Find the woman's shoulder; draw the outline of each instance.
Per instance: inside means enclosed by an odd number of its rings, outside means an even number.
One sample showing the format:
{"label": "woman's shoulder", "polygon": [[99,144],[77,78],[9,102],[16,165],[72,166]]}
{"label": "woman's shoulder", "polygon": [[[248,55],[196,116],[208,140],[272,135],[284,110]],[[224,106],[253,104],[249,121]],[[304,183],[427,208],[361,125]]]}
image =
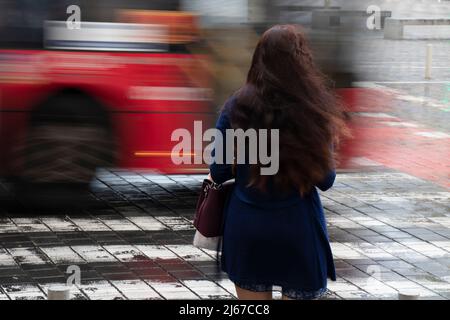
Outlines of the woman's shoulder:
{"label": "woman's shoulder", "polygon": [[225,102],[222,108],[221,112],[227,115],[229,115],[234,107],[237,105],[237,93],[235,93],[229,97]]}
{"label": "woman's shoulder", "polygon": [[230,121],[231,117],[232,110],[234,109],[237,103],[237,99],[236,94],[233,94],[226,100],[220,111],[220,113],[218,121],[218,125],[227,127],[231,127]]}
{"label": "woman's shoulder", "polygon": [[216,128],[222,129],[226,129],[231,128],[231,115],[232,111],[236,104],[236,96],[232,94],[226,101],[222,107],[220,111],[220,114],[216,124]]}

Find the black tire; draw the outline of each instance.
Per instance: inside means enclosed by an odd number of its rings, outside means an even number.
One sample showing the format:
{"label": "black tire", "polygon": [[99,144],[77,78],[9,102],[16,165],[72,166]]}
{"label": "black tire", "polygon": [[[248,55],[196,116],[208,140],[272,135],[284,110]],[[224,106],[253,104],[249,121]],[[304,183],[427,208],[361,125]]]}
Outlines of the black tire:
{"label": "black tire", "polygon": [[78,184],[82,185],[87,184],[94,178],[97,167],[107,167],[112,165],[112,152],[113,148],[108,130],[99,126],[86,126],[51,123],[49,124],[40,124],[31,128],[23,150],[24,157],[23,168],[21,179],[25,182],[35,184]]}
{"label": "black tire", "polygon": [[95,176],[96,169],[100,167],[112,167],[115,161],[115,152],[116,148],[107,113],[100,104],[90,97],[76,91],[70,90],[53,96],[35,109],[31,116],[29,131],[17,153],[18,159],[22,166],[20,181],[25,184],[40,185],[44,184],[49,185],[61,184],[74,185],[88,185]]}

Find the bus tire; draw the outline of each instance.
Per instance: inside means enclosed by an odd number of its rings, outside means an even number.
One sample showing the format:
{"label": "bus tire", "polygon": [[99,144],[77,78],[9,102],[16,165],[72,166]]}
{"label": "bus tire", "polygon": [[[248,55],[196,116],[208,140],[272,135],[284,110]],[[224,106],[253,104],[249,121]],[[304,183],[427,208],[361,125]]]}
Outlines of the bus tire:
{"label": "bus tire", "polygon": [[94,177],[98,167],[107,167],[111,165],[111,145],[108,141],[108,131],[101,127],[97,126],[85,126],[62,124],[46,124],[31,127],[24,149],[24,166],[22,174],[22,180],[31,183],[56,183],[79,184],[89,184]]}
{"label": "bus tire", "polygon": [[34,111],[32,115],[28,132],[19,152],[20,162],[23,166],[19,177],[22,183],[34,185],[59,185],[63,184],[88,186],[95,176],[97,168],[113,166],[115,161],[115,147],[114,138],[108,122],[106,111],[90,97],[71,91],[51,98],[46,104]]}

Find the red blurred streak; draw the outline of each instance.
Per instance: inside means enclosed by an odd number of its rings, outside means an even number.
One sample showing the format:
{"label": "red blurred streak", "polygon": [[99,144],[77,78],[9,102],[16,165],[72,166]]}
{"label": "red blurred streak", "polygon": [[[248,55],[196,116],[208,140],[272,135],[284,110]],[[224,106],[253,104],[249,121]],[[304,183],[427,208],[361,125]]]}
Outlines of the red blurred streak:
{"label": "red blurred streak", "polygon": [[[356,114],[350,122],[353,138],[344,145],[342,152],[342,168],[356,168],[351,163],[351,159],[355,157],[364,157],[390,168],[398,170],[426,180],[431,181],[450,189],[450,138],[435,139],[420,136],[415,133],[433,131],[433,129],[421,127],[414,128],[406,127],[392,127],[382,123],[385,121],[400,122],[404,119],[385,119],[366,117]],[[352,104],[348,108],[354,112],[368,112],[375,113],[380,112],[387,113],[395,108],[395,96],[388,92],[378,89],[345,89],[344,98]]]}

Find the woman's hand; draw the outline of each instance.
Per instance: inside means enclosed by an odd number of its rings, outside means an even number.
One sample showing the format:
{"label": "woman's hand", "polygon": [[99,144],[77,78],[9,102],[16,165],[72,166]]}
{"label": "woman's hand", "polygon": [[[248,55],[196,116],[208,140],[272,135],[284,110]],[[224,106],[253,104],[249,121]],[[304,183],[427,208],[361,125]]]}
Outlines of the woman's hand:
{"label": "woman's hand", "polygon": [[213,179],[211,173],[209,173],[207,179],[213,182],[215,181]]}

